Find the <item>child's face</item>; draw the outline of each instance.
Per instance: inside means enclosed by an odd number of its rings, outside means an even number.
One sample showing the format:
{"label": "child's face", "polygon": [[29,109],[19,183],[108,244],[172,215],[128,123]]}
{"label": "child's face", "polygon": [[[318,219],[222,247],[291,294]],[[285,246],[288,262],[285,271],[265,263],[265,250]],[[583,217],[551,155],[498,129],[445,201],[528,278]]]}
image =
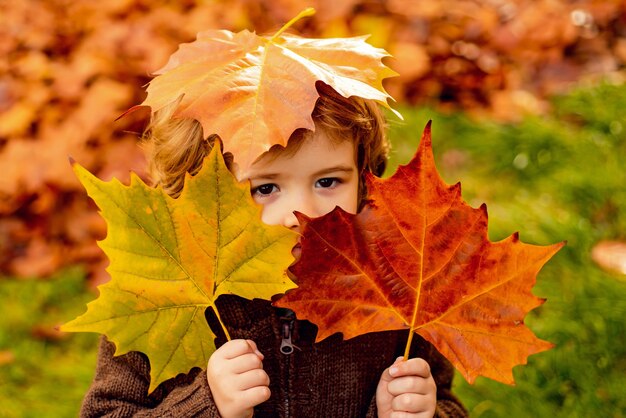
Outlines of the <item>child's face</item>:
{"label": "child's face", "polygon": [[311,217],[319,217],[331,211],[337,206],[351,213],[357,213],[358,197],[359,175],[356,163],[355,152],[352,141],[348,140],[337,143],[328,138],[322,130],[318,129],[312,136],[304,140],[299,149],[293,153],[282,151],[266,153],[257,160],[248,171],[237,174],[239,180],[249,179],[254,200],[263,206],[262,219],[265,223],[273,225],[280,224],[293,229],[298,229],[298,222],[293,212],[297,211]]}

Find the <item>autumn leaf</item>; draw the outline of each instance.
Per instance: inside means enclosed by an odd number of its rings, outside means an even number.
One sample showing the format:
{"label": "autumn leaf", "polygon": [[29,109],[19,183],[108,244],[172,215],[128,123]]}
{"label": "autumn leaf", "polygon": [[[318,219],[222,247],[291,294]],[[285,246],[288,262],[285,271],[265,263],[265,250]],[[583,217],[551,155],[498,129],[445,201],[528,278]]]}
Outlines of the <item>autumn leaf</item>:
{"label": "autumn leaf", "polygon": [[626,243],[621,241],[600,241],[592,247],[591,256],[592,260],[599,266],[608,271],[622,276],[626,276]]}
{"label": "autumn leaf", "polygon": [[368,176],[367,185],[371,202],[356,216],[338,209],[320,218],[312,219],[299,215],[303,230],[301,258],[291,269],[299,286],[277,301],[277,305],[293,309],[301,319],[307,319],[319,326],[318,341],[340,331],[346,339],[370,332],[409,328],[429,341],[472,383],[478,375],[513,384],[512,367],[525,363],[529,355],[551,348],[552,344],[537,338],[523,323],[525,314],[544,302],[530,293],[538,272],[544,263],[562,247],[563,243],[543,247],[521,243],[517,234],[495,244],[488,240],[486,207],[472,208],[462,200],[460,185],[447,186],[436,171],[431,146],[430,122],[424,132],[419,150],[411,162],[401,167],[389,180]]}
{"label": "autumn leaf", "polygon": [[133,174],[129,187],[116,180],[102,182],[76,163],[74,169],[79,179],[98,206],[108,225],[108,237],[99,243],[110,260],[111,281],[99,287],[100,297],[89,304],[86,313],[63,326],[62,331],[79,332],[96,332],[104,334],[116,344],[116,356],[136,350],[145,353],[151,364],[150,392],[165,380],[194,367],[205,367],[209,357],[215,349],[214,334],[205,320],[205,310],[210,307],[217,313],[215,301],[221,294],[236,294],[243,297],[268,299],[295,286],[284,272],[293,259],[290,253],[297,235],[285,227],[264,225],[261,220],[260,209],[252,200],[248,184],[238,184],[226,167],[216,145],[196,177],[187,176],[181,196],[175,200],[158,188],[149,188]]}
{"label": "autumn leaf", "polygon": [[181,45],[149,85],[146,100],[142,103],[157,111],[182,97],[174,116],[199,120],[206,136],[217,133],[224,143],[224,150],[233,153],[240,168],[244,169],[274,144],[285,146],[292,133],[298,128],[315,129],[311,116],[315,103],[319,96],[316,87],[318,80],[328,84],[345,97],[356,96],[374,100],[388,107],[387,100],[390,96],[383,89],[382,80],[396,74],[382,63],[382,58],[388,55],[385,51],[367,44],[364,37],[325,39],[308,39],[282,33],[285,29],[302,16],[313,14],[308,8],[272,37],[262,36],[246,30],[236,33],[225,30],[212,30],[199,33],[195,42]]}

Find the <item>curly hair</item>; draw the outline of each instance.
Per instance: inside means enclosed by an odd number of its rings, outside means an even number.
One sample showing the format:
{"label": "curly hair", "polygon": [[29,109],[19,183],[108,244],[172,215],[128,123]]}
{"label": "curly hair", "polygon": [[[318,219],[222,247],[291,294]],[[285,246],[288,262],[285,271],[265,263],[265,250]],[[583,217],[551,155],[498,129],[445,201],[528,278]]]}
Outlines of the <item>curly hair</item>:
{"label": "curly hair", "polygon": [[[316,102],[312,115],[316,128],[324,130],[331,140],[339,142],[349,140],[354,142],[357,161],[357,166],[361,174],[359,185],[359,202],[363,202],[367,194],[363,178],[363,172],[368,171],[380,177],[385,170],[389,152],[389,143],[385,133],[386,124],[382,109],[373,101],[354,96],[346,98],[324,83],[318,82],[316,87],[320,96]],[[151,121],[144,134],[148,163],[148,172],[154,186],[158,185],[172,197],[177,197],[182,190],[186,172],[195,175],[200,169],[205,156],[209,154],[217,137],[213,134],[205,138],[200,123],[193,119],[187,119],[172,117],[179,103],[175,102],[164,108],[152,113]],[[298,129],[291,136],[286,151],[296,153],[300,143],[313,135],[312,130]],[[233,161],[232,155],[225,153],[225,162],[230,167]]]}

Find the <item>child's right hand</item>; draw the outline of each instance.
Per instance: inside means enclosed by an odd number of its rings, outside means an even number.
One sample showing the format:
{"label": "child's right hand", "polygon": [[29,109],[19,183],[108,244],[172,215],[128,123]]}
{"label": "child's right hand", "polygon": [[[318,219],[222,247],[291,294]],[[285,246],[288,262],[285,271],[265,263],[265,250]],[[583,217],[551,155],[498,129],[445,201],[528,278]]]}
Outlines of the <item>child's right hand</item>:
{"label": "child's right hand", "polygon": [[262,361],[264,357],[258,350],[255,343],[251,340],[238,339],[229,341],[215,351],[208,361],[207,372],[207,380],[216,404],[222,418],[250,418],[253,414],[253,407],[269,399],[270,395],[269,382],[269,377],[263,369]]}

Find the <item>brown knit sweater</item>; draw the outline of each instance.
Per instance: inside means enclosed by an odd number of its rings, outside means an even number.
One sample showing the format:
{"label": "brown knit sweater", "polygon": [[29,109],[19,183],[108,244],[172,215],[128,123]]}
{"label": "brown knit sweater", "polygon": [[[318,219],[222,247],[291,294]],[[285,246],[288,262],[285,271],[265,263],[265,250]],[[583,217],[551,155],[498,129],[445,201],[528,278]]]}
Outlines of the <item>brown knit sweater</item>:
{"label": "brown knit sweater", "polygon": [[[232,338],[253,339],[264,356],[264,368],[270,378],[271,399],[255,407],[254,417],[325,417],[376,417],[375,391],[383,370],[391,365],[403,352],[407,337],[407,331],[370,333],[345,341],[337,334],[313,345],[317,328],[308,321],[293,320],[293,313],[272,307],[269,302],[261,300],[250,301],[234,296],[221,296],[216,304]],[[134,352],[114,357],[114,345],[102,338],[94,382],[85,397],[81,412],[81,417],[220,417],[208,386],[205,371],[195,368],[189,374],[180,375],[161,384],[149,396],[149,362],[143,354]],[[436,417],[466,417],[467,413],[450,391],[453,372],[451,365],[427,342],[416,336],[412,349],[412,357],[420,356],[428,361],[438,388]],[[281,354],[280,345],[286,343],[283,332],[289,333],[295,350],[290,354]],[[218,346],[224,343],[223,338],[217,338]]]}

